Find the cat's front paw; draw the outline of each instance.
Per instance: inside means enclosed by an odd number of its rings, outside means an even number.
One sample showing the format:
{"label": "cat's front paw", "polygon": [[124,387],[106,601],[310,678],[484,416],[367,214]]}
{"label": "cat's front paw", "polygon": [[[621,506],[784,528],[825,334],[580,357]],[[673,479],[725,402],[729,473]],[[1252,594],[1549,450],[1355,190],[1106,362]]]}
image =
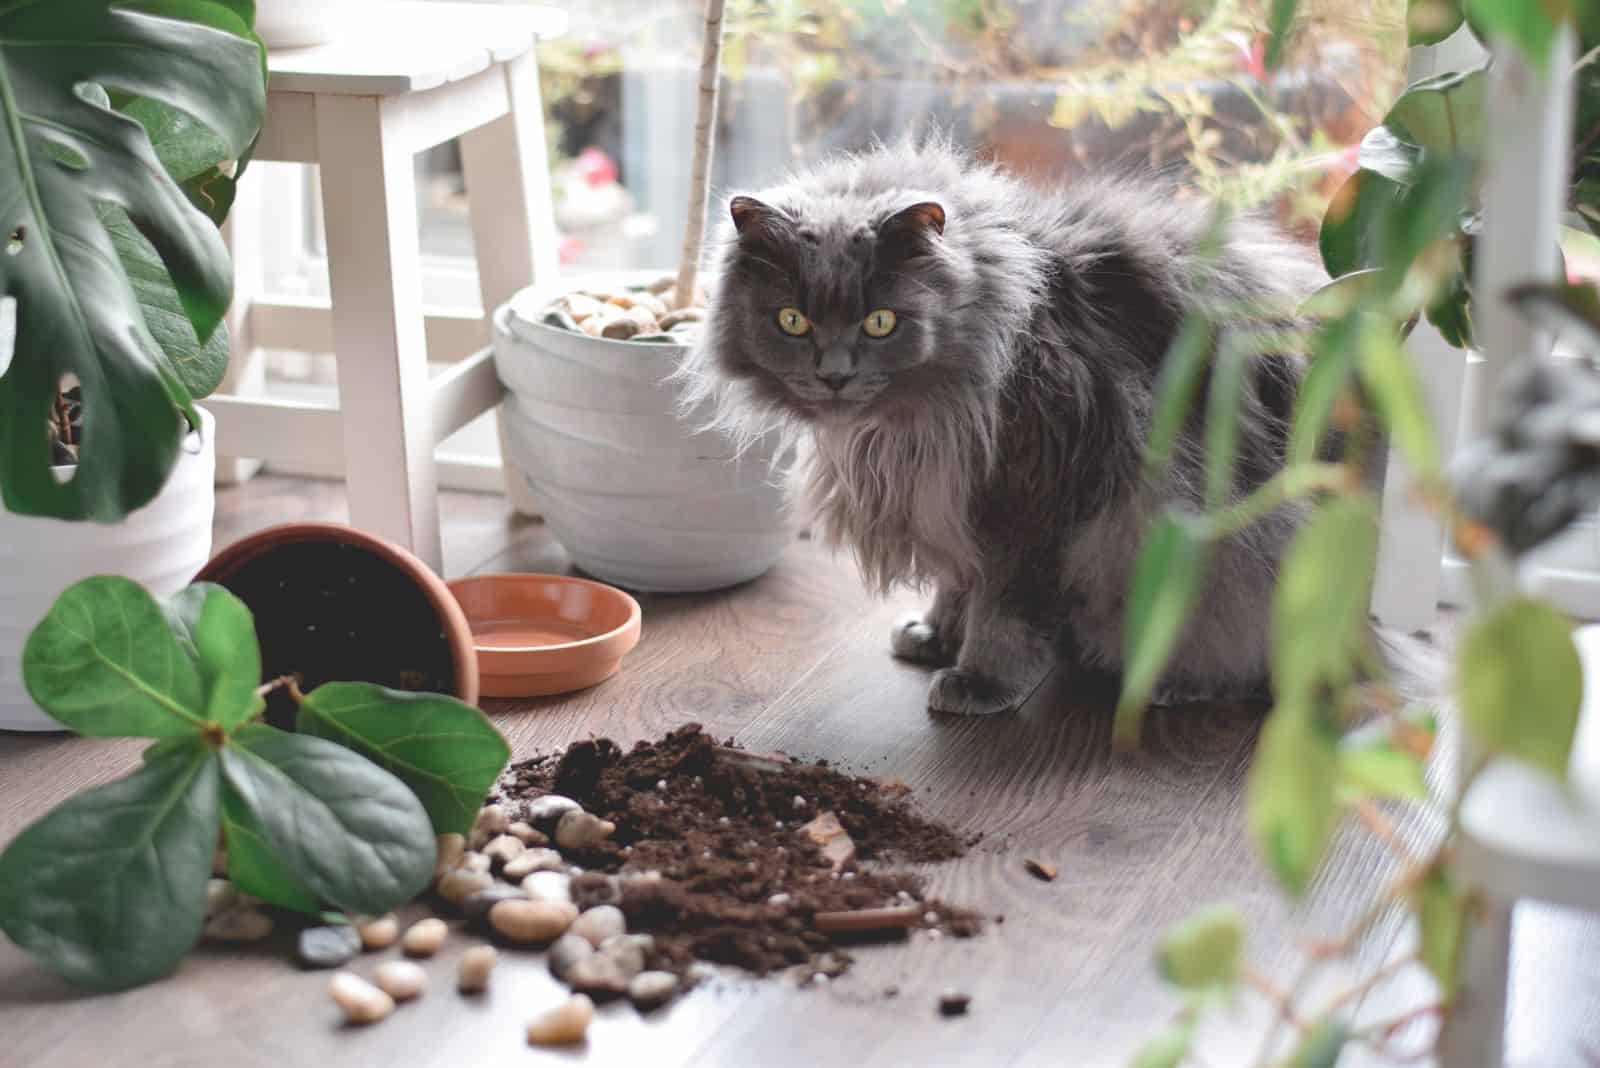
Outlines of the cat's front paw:
{"label": "cat's front paw", "polygon": [[916,614],[899,619],[891,628],[891,650],[895,657],[919,664],[940,665],[951,663],[956,658],[936,626]]}
{"label": "cat's front paw", "polygon": [[956,668],[946,668],[938,671],[933,676],[928,695],[928,706],[931,711],[945,714],[975,716],[989,715],[1010,710],[1021,703],[1021,696],[990,679]]}

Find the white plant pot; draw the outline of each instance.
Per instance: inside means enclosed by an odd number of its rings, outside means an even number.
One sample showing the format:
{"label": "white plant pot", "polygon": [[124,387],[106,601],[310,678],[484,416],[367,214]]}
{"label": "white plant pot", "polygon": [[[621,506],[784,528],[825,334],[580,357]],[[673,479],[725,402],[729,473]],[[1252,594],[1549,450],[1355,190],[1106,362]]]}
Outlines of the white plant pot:
{"label": "white plant pot", "polygon": [[61,726],[36,707],[27,693],[21,677],[21,655],[26,638],[65,588],[93,575],[126,575],[160,597],[167,597],[189,583],[210,557],[214,503],[214,418],[202,409],[202,431],[188,440],[165,486],[154,500],[115,525],[21,516],[0,510],[0,730],[59,730]]}
{"label": "white plant pot", "polygon": [[[523,291],[494,315],[494,355],[499,376],[510,392],[503,409],[508,462],[529,487],[553,533],[583,571],[617,585],[646,592],[697,592],[739,584],[769,570],[793,536],[768,443],[736,456],[732,443],[720,434],[698,430],[706,413],[677,416],[678,388],[668,379],[684,352],[683,346],[600,339],[543,324],[538,319],[550,302],[574,285],[569,281]],[[647,282],[659,273],[638,272],[613,277],[620,284]]]}
{"label": "white plant pot", "polygon": [[375,0],[257,0],[254,28],[269,49],[284,49],[306,47],[329,43],[340,37],[362,15],[371,11]]}

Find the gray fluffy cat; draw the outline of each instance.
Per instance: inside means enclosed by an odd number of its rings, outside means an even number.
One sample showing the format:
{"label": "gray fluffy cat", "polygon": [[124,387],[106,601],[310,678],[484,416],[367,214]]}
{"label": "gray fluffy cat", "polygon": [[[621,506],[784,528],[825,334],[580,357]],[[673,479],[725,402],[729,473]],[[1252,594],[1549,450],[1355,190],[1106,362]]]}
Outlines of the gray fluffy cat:
{"label": "gray fluffy cat", "polygon": [[[1085,669],[1116,673],[1122,664],[1124,605],[1131,569],[1150,518],[1171,499],[1198,505],[1203,457],[1199,415],[1183,429],[1170,482],[1150,487],[1140,475],[1161,359],[1191,306],[1230,310],[1229,330],[1243,330],[1240,305],[1292,307],[1325,278],[1303,251],[1258,222],[1235,222],[1216,258],[1200,271],[1195,247],[1208,228],[1210,209],[1150,184],[1095,182],[1037,190],[926,137],[831,162],[757,195],[731,198],[732,229],[720,255],[707,330],[684,368],[694,399],[714,397],[723,427],[749,436],[779,426],[797,442],[796,493],[820,537],[852,551],[871,587],[931,586],[936,594],[926,615],[897,624],[890,638],[897,656],[938,666],[927,700],[933,711],[984,715],[1020,705],[1061,656]],[[1268,604],[1282,554],[1301,513],[1286,507],[1217,547],[1208,582],[1160,692],[1168,701],[1263,694],[1268,672]],[[1301,364],[1285,352],[1253,357],[1246,379],[1236,492],[1247,492],[1280,468]]]}

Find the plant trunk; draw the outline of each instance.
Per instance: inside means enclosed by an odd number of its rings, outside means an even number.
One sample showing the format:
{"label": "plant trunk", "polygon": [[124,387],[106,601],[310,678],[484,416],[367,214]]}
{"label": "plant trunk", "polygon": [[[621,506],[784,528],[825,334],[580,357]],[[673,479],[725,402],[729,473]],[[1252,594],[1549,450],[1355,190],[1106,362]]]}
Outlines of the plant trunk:
{"label": "plant trunk", "polygon": [[693,303],[708,208],[710,172],[714,145],[725,0],[706,0],[697,115],[686,227],[675,291],[675,306],[683,309]]}

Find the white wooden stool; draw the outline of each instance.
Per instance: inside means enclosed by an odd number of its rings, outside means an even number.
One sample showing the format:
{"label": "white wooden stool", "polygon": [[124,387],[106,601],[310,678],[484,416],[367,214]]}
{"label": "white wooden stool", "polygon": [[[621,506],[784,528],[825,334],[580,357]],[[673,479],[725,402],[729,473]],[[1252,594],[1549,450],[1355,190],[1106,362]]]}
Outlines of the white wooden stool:
{"label": "white wooden stool", "polygon": [[[283,462],[315,462],[342,447],[351,522],[410,549],[437,570],[442,564],[434,455],[436,444],[502,398],[488,346],[487,312],[536,279],[548,279],[556,267],[557,238],[552,215],[545,136],[534,45],[565,30],[565,13],[554,9],[454,3],[398,2],[381,6],[381,22],[341,43],[270,53],[266,118],[255,159],[319,164],[332,302],[267,300],[259,292],[259,259],[253,240],[267,220],[254,212],[243,178],[238,210],[228,224],[239,276],[230,318],[235,358],[222,392],[205,401],[216,417],[219,455]],[[467,314],[424,315],[421,295],[414,160],[417,153],[459,136],[484,310]],[[261,351],[268,347],[335,353],[340,400],[339,407],[273,400],[260,396]],[[431,341],[436,361],[466,357],[431,381],[427,370]],[[529,511],[525,492],[508,479],[514,505]]]}

